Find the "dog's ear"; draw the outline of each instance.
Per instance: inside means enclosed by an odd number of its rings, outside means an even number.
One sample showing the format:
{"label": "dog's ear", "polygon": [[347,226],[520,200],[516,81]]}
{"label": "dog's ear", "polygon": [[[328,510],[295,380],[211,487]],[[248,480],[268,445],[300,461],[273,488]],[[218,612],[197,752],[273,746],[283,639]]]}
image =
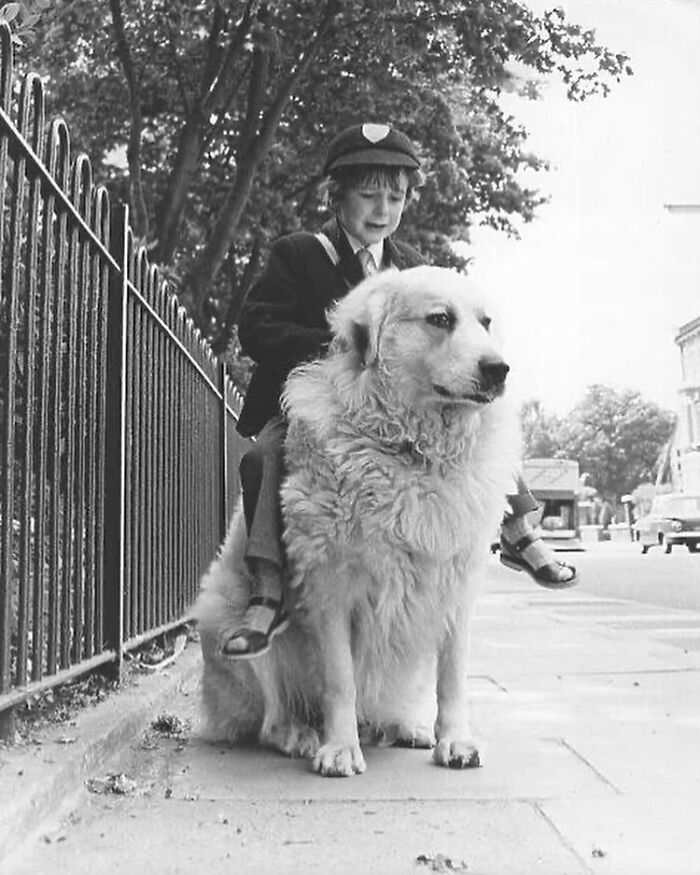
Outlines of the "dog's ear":
{"label": "dog's ear", "polygon": [[370,350],[370,331],[368,326],[363,323],[353,321],[351,324],[351,331],[353,339],[352,347],[362,362],[367,362],[367,357]]}
{"label": "dog's ear", "polygon": [[329,315],[330,324],[335,336],[334,345],[341,350],[353,353],[359,366],[366,367],[372,364],[377,357],[382,328],[386,319],[389,296],[387,284],[363,283],[338,302]]}

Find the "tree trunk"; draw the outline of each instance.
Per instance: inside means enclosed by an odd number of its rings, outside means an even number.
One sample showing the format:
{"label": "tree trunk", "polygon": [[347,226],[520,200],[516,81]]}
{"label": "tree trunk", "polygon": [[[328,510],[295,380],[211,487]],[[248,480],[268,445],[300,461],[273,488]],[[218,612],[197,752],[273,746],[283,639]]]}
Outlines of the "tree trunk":
{"label": "tree trunk", "polygon": [[142,99],[139,76],[135,68],[127,39],[124,18],[120,0],[110,0],[110,6],[117,50],[117,54],[123,69],[129,94],[131,122],[127,152],[127,159],[129,171],[129,204],[132,214],[133,229],[137,237],[144,238],[148,235],[149,225],[149,217],[144,195],[141,168],[141,141],[143,122],[141,103]]}
{"label": "tree trunk", "polygon": [[204,306],[208,292],[226,257],[247,204],[254,181],[257,168],[265,152],[257,149],[253,157],[240,166],[237,171],[235,181],[223,205],[218,222],[208,243],[184,279],[179,296],[182,303],[199,324],[203,324]]}
{"label": "tree trunk", "polygon": [[178,232],[188,193],[200,164],[204,121],[196,111],[187,121],[182,133],[174,166],[168,180],[168,185],[157,215],[156,224],[158,231],[158,241],[153,253],[153,258],[156,262],[167,265],[171,262],[178,243]]}

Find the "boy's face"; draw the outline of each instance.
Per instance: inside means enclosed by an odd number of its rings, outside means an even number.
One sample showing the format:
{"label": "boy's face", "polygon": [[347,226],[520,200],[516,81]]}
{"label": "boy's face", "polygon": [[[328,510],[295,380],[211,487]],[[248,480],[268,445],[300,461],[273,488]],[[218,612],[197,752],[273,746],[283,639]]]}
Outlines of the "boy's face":
{"label": "boy's face", "polygon": [[380,176],[361,182],[357,185],[348,189],[338,205],[338,213],[340,221],[344,228],[365,246],[371,245],[381,241],[393,233],[399,225],[406,200],[408,177],[402,170],[394,182]]}

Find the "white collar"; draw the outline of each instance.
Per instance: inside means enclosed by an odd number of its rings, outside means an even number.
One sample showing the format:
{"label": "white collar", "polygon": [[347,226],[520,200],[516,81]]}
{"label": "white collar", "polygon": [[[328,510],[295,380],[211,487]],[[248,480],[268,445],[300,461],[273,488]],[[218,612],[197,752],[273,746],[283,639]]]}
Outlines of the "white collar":
{"label": "white collar", "polygon": [[384,240],[378,242],[370,245],[366,246],[353,235],[348,232],[344,226],[340,225],[348,240],[352,249],[354,255],[362,249],[367,249],[373,257],[375,264],[378,269],[382,268],[384,252]]}

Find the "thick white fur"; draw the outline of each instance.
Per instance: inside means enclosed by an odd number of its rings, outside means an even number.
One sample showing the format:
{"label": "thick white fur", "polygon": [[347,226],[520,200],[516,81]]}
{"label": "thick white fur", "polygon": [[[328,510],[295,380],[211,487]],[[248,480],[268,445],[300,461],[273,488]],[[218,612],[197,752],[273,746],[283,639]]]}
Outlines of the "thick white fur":
{"label": "thick white fur", "polygon": [[[210,735],[235,741],[252,734],[289,754],[313,757],[315,770],[327,775],[348,775],[365,770],[357,725],[368,737],[421,747],[435,746],[434,761],[457,768],[479,764],[478,752],[469,726],[466,685],[469,618],[517,464],[519,444],[516,417],[503,398],[468,400],[480,387],[479,361],[501,356],[494,325],[485,328],[488,305],[464,276],[441,268],[421,267],[401,272],[387,271],[363,282],[337,305],[330,318],[335,337],[328,357],[297,369],[288,379],[285,400],[290,425],[287,441],[288,476],[282,487],[292,624],[266,655],[245,663],[226,658],[220,649],[245,608],[248,586],[242,555],[245,539],[242,512],[236,513],[222,551],[205,576],[197,607],[204,657],[204,703]],[[455,320],[449,329],[432,325],[426,315],[449,311]]]}

